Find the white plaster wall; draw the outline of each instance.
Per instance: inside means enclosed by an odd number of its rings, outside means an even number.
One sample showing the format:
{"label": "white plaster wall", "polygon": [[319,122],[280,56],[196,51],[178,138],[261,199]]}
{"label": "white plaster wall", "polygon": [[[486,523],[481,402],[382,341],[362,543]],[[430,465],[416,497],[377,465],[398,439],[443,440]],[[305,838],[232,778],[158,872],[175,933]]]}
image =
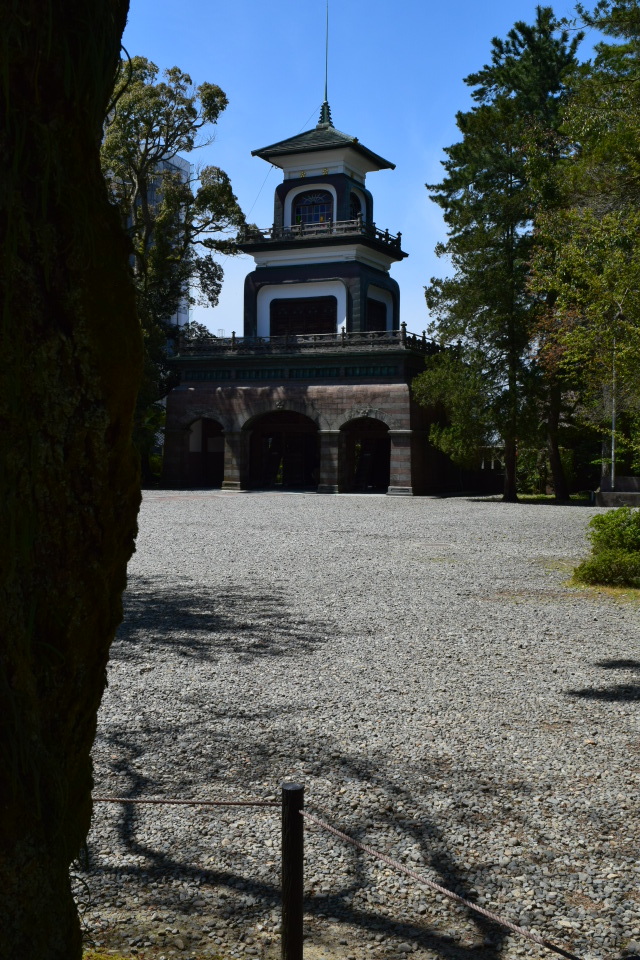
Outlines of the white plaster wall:
{"label": "white plaster wall", "polygon": [[257,336],[262,337],[270,337],[270,305],[273,299],[301,298],[308,298],[322,296],[335,296],[337,300],[337,322],[336,333],[340,332],[341,327],[347,323],[347,294],[345,285],[339,280],[311,282],[307,283],[270,285],[260,288],[257,299]]}
{"label": "white plaster wall", "polygon": [[290,155],[268,158],[269,162],[283,170],[285,174],[285,179],[297,179],[303,174],[308,178],[338,173],[345,173],[364,185],[366,173],[380,169],[378,165],[354,150],[350,149],[347,144],[345,148]]}

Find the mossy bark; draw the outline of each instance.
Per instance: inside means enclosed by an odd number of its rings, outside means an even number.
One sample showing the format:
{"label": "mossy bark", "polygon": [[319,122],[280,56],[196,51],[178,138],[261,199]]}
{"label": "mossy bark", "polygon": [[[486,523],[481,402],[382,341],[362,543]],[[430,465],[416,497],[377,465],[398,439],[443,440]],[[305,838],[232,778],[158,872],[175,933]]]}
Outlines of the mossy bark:
{"label": "mossy bark", "polygon": [[141,366],[141,338],[128,271],[126,243],[108,199],[99,166],[99,137],[117,63],[129,0],[8,0],[0,9],[0,287],[2,373],[0,385],[0,891],[0,956],[34,960],[76,960],[81,957],[80,928],[69,886],[69,866],[87,834],[91,815],[91,753],[110,644],[121,617],[121,596],[134,543],[139,496],[138,470],[131,444],[131,424]]}

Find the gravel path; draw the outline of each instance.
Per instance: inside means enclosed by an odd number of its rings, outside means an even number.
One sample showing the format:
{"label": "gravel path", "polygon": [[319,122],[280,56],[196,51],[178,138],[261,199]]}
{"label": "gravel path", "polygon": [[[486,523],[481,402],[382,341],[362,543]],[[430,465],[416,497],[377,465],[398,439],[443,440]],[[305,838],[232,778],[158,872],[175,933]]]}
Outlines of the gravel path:
{"label": "gravel path", "polygon": [[[635,601],[564,585],[573,563],[585,553],[584,529],[595,509],[447,499],[155,491],[145,494],[126,604],[126,620],[114,645],[95,749],[96,795],[196,798],[277,797],[281,780],[304,781],[308,806],[337,826],[477,902],[590,958],[614,958],[640,940],[640,826],[637,815],[640,768],[640,608]],[[142,957],[271,956],[279,950],[279,810],[240,808],[209,810],[99,805],[78,883],[88,935],[95,942]],[[307,957],[494,959],[545,952],[447,902],[310,825],[306,831]]]}

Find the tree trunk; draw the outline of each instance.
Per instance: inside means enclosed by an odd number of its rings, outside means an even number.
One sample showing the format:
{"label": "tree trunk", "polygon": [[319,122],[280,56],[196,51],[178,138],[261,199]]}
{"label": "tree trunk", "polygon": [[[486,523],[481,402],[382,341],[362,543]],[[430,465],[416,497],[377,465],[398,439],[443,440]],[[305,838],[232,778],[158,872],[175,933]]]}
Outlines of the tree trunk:
{"label": "tree trunk", "polygon": [[559,450],[558,435],[561,401],[561,389],[559,385],[555,384],[550,388],[547,421],[547,446],[553,481],[555,499],[559,501],[570,500],[570,495]]}
{"label": "tree trunk", "polygon": [[506,438],[504,450],[505,464],[505,472],[504,485],[503,502],[518,502],[516,479],[516,466],[517,462],[516,451],[516,442],[515,438]]}
{"label": "tree trunk", "polygon": [[511,348],[509,352],[508,369],[507,421],[504,438],[505,444],[505,472],[503,502],[517,502],[517,443],[519,416],[518,411],[518,383],[517,379],[518,363],[518,353],[515,347],[515,335],[514,308],[513,304],[515,299],[512,289],[510,318],[509,325],[509,338],[511,342]]}
{"label": "tree trunk", "polygon": [[0,295],[3,378],[0,390],[0,522],[4,548],[0,557],[0,956],[30,960],[79,960],[82,950],[79,924],[70,889],[69,868],[87,834],[91,816],[91,755],[110,644],[121,617],[121,597],[134,541],[139,495],[138,470],[130,439],[133,410],[141,372],[141,340],[128,268],[128,249],[101,176],[98,151],[101,127],[110,96],[129,0],[8,0],[0,9],[2,125],[0,129]]}

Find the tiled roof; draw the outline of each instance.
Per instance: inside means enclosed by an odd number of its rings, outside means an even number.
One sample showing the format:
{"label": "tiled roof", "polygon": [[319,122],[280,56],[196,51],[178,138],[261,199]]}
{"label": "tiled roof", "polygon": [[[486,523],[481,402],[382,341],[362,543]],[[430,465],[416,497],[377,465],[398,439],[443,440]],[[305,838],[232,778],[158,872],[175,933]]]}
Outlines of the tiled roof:
{"label": "tiled roof", "polygon": [[[252,156],[257,156],[268,161],[273,157],[283,156],[301,153],[308,153],[350,147],[372,162],[380,169],[394,169],[395,165],[381,157],[359,143],[358,138],[343,133],[335,128],[331,122],[321,122],[315,128],[257,150],[252,151]],[[321,117],[330,116],[327,103],[325,113],[324,104]]]}

